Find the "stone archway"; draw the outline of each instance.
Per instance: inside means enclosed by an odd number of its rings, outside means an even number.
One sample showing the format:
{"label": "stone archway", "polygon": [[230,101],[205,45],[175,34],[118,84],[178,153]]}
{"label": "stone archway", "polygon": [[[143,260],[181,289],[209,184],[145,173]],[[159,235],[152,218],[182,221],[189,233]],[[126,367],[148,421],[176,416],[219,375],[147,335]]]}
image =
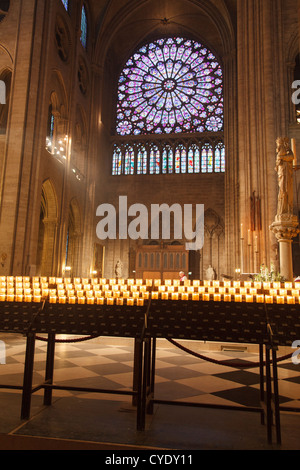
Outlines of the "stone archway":
{"label": "stone archway", "polygon": [[76,199],[73,199],[70,203],[67,224],[66,244],[65,267],[70,268],[70,273],[74,276],[79,275],[81,267],[81,253],[82,239],[81,218],[81,214],[79,205]]}
{"label": "stone archway", "polygon": [[38,242],[37,257],[37,273],[42,276],[50,276],[54,275],[56,258],[55,254],[56,248],[57,231],[58,215],[56,194],[52,182],[48,179],[43,183],[42,188],[41,201],[40,218]]}

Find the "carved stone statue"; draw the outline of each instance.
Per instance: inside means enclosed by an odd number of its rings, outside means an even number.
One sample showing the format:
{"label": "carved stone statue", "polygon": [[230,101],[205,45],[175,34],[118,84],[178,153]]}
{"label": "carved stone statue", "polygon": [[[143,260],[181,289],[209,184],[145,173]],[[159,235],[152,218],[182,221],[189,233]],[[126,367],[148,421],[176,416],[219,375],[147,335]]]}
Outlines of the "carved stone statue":
{"label": "carved stone statue", "polygon": [[215,280],[215,276],[216,277],[214,268],[210,265],[209,265],[208,269],[206,271],[206,278],[208,281]]}
{"label": "carved stone statue", "polygon": [[278,202],[277,217],[280,218],[283,216],[288,217],[293,215],[293,164],[294,156],[292,151],[290,147],[288,138],[278,138],[276,144],[277,142],[277,148],[276,171],[278,175],[278,183],[279,187]]}
{"label": "carved stone statue", "polygon": [[115,274],[117,278],[121,278],[123,273],[123,265],[121,261],[119,260],[118,260],[115,266]]}

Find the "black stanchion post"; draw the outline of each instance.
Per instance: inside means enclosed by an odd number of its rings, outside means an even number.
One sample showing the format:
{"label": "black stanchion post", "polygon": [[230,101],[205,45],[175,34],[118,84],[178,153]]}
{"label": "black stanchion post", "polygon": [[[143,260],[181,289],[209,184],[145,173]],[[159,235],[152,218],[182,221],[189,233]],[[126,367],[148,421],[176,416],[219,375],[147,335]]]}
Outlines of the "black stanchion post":
{"label": "black stanchion post", "polygon": [[35,333],[29,332],[27,335],[26,351],[25,358],[24,376],[23,381],[22,403],[21,410],[21,419],[27,420],[30,416],[31,399],[32,391],[32,386],[33,372],[34,362],[35,340]]}
{"label": "black stanchion post", "polygon": [[271,403],[272,397],[271,382],[270,361],[270,346],[266,344],[266,400],[267,422],[267,431],[268,441],[270,445],[272,442],[272,407]]}
{"label": "black stanchion post", "polygon": [[[55,334],[49,332],[48,337],[47,354],[46,365],[45,380],[46,384],[52,385],[53,383],[54,364],[55,348]],[[52,402],[52,388],[47,386],[45,387],[44,398],[44,405],[47,406],[51,406]]]}
{"label": "black stanchion post", "polygon": [[280,419],[279,398],[278,380],[277,361],[277,352],[276,354],[277,348],[273,346],[272,350],[273,372],[273,376],[274,398],[274,411],[275,417],[276,431],[277,443],[281,445],[281,430]]}
{"label": "black stanchion post", "polygon": [[[264,350],[263,344],[259,344],[259,357],[260,379],[260,400],[261,404],[264,404],[264,397],[265,399],[264,392],[264,363],[263,348]],[[265,423],[265,416],[264,411],[262,408],[261,417],[261,424],[264,425]]]}

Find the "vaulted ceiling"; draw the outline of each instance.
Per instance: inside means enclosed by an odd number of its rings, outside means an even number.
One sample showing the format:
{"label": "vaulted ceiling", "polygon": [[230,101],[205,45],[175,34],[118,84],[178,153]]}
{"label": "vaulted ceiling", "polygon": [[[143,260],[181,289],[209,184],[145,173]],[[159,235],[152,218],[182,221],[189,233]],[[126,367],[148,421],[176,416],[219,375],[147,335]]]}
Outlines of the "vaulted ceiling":
{"label": "vaulted ceiling", "polygon": [[135,48],[143,42],[155,37],[169,35],[187,35],[203,42],[214,51],[217,55],[221,56],[228,53],[232,47],[235,32],[236,14],[236,0],[119,0],[90,0],[91,16],[96,19],[94,25],[95,55],[94,60],[102,67],[108,55],[118,58],[121,66]]}

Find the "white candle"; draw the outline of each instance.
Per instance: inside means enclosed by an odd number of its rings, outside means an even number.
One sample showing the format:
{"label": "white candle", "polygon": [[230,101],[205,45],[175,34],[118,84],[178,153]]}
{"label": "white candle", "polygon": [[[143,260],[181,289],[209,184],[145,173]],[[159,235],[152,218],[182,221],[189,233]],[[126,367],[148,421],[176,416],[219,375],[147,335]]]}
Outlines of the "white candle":
{"label": "white candle", "polygon": [[293,139],[291,139],[291,148],[294,155],[294,159],[293,164],[295,166],[297,166],[297,154],[296,141],[293,137]]}

